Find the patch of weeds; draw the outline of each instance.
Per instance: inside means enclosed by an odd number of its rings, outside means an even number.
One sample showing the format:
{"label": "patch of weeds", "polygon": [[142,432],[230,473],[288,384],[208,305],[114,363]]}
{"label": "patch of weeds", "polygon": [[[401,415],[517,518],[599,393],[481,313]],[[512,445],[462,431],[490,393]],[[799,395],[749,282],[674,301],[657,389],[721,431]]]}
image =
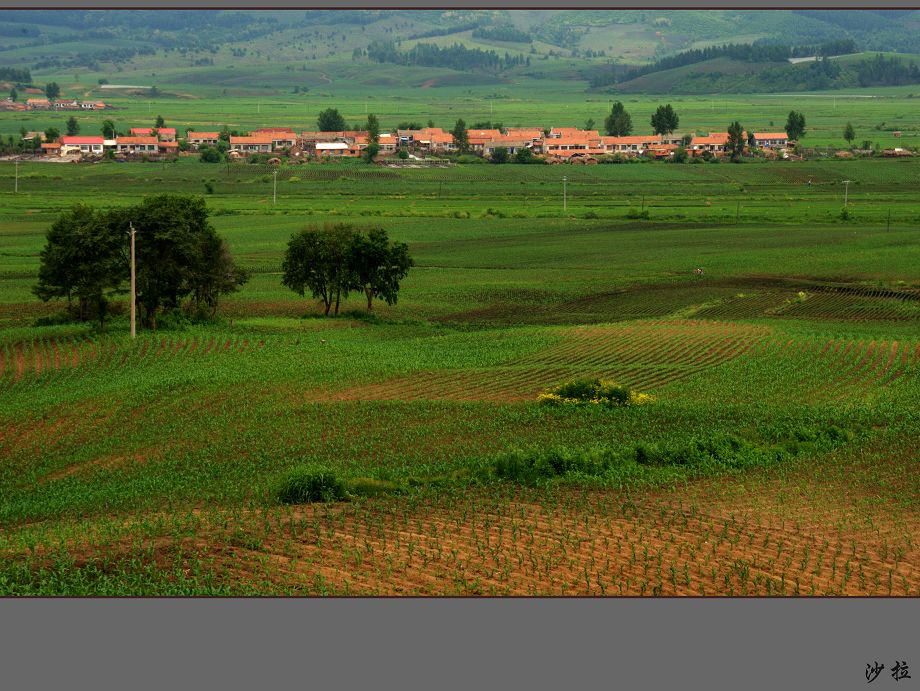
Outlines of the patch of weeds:
{"label": "patch of weeds", "polygon": [[284,504],[301,504],[319,502],[327,503],[341,501],[347,499],[347,491],[344,482],[332,471],[327,468],[313,465],[295,469],[276,483],[273,494],[277,501]]}

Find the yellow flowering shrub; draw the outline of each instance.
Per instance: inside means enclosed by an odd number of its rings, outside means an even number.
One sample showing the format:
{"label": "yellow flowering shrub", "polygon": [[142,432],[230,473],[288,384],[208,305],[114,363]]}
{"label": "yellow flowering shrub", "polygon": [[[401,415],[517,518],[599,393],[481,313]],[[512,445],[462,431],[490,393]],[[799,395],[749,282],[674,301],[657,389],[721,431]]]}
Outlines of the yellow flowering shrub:
{"label": "yellow flowering shrub", "polygon": [[635,391],[610,381],[595,379],[586,379],[567,382],[540,394],[537,398],[538,403],[548,405],[592,405],[610,407],[636,406],[649,404],[655,400],[652,395]]}

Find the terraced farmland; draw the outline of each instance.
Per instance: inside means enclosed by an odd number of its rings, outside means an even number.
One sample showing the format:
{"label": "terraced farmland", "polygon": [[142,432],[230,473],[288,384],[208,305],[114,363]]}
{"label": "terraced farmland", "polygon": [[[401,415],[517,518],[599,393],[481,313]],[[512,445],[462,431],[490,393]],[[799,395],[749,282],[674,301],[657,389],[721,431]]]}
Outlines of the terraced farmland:
{"label": "terraced farmland", "polygon": [[[170,167],[76,167],[53,173],[24,169],[34,193],[7,194],[0,232],[0,594],[265,594],[920,595],[918,432],[920,428],[920,260],[914,162],[810,162],[801,164],[601,166],[571,170],[569,214],[559,211],[557,168],[486,166],[431,170],[379,170],[347,165],[291,168],[283,174],[274,208],[259,170],[236,165],[218,176],[187,160]],[[112,188],[106,206],[127,204],[154,184],[170,189],[192,189],[204,174],[214,176],[213,222],[253,279],[221,304],[216,321],[198,323],[170,314],[160,330],[129,339],[122,296],[115,296],[116,315],[104,329],[56,318],[63,305],[40,303],[32,294],[45,230],[64,207]],[[280,261],[289,235],[306,223],[326,220],[379,224],[408,246],[417,263],[402,285],[398,303],[366,314],[361,297],[348,296],[339,318],[322,318],[316,303],[280,286]],[[540,405],[536,397],[548,388],[579,379],[607,379],[654,398],[647,404],[621,407]],[[341,482],[341,501],[289,505],[278,491],[289,478],[318,469]],[[838,179],[861,179],[849,188],[854,220],[841,220]],[[645,207],[650,218],[628,218],[627,211]]]}

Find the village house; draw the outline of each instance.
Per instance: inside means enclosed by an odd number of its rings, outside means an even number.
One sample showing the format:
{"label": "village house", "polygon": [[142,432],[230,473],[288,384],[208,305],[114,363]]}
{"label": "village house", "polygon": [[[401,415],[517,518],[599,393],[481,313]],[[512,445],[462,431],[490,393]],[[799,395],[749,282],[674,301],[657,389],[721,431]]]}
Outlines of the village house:
{"label": "village house", "polygon": [[272,150],[272,140],[271,136],[266,135],[234,136],[230,136],[230,150],[242,153],[270,153]]}
{"label": "village house", "polygon": [[293,129],[287,128],[261,128],[252,133],[253,136],[265,136],[270,138],[272,143],[272,150],[290,149],[297,145],[299,140]]}
{"label": "village house", "polygon": [[159,142],[156,137],[150,136],[122,136],[116,138],[116,151],[120,154],[157,154]]}
{"label": "village house", "polygon": [[155,137],[164,142],[176,142],[176,129],[163,127],[161,128],[144,128],[136,127],[130,128],[129,135],[136,137]]}
{"label": "village house", "polygon": [[602,143],[602,139],[597,131],[587,131],[576,128],[559,128],[551,131],[550,136],[542,141],[541,150],[546,156],[569,159],[575,156],[583,157],[601,155],[607,153]]}
{"label": "village house", "polygon": [[82,155],[102,155],[104,151],[104,138],[101,136],[63,136],[61,139],[61,147],[60,151],[61,155],[66,155],[78,153]]}
{"label": "village house", "polygon": [[[378,145],[380,148],[380,155],[391,155],[396,153],[398,149],[398,142],[396,136],[390,133],[380,133],[378,141]],[[453,143],[451,137],[451,145]]]}
{"label": "village house", "polygon": [[754,132],[754,145],[760,148],[768,149],[779,148],[785,148],[788,144],[788,137],[785,132],[777,133],[760,133]]}
{"label": "village house", "polygon": [[502,136],[500,131],[496,129],[480,130],[471,129],[467,131],[467,138],[470,150],[476,153],[483,154],[486,145],[495,139]]}
{"label": "village house", "polygon": [[106,108],[106,103],[99,101],[101,102],[81,102],[80,105],[81,109],[88,110],[102,110]]}
{"label": "village house", "polygon": [[705,136],[694,136],[691,141],[688,151],[692,156],[698,156],[703,155],[707,151],[714,155],[719,156],[724,155],[728,141],[728,132],[721,132],[719,133],[710,133]]}
{"label": "village house", "polygon": [[71,101],[55,101],[53,104],[53,108],[56,110],[80,110],[81,108],[80,102],[76,100]]}
{"label": "village house", "polygon": [[34,110],[45,109],[51,109],[51,102],[47,99],[33,99],[31,98],[26,100],[26,106],[30,109]]}
{"label": "village house", "polygon": [[633,135],[620,137],[608,136],[601,136],[601,147],[608,153],[616,153],[635,156],[643,155],[652,146],[658,146],[662,144],[661,138],[656,135]]}
{"label": "village house", "polygon": [[40,146],[42,151],[45,155],[52,156],[58,156],[62,155],[61,152],[62,146],[61,142],[43,142]]}
{"label": "village house", "polygon": [[186,141],[192,148],[197,149],[203,146],[217,146],[219,139],[219,132],[202,132],[186,131]]}
{"label": "village house", "polygon": [[504,148],[509,155],[513,155],[526,148],[532,149],[534,144],[534,140],[526,135],[523,136],[509,133],[492,139],[483,148],[484,155],[491,157],[496,148]]}
{"label": "village house", "polygon": [[314,145],[314,152],[317,157],[334,157],[336,158],[351,157],[357,154],[347,142],[337,141],[331,142],[316,142]]}

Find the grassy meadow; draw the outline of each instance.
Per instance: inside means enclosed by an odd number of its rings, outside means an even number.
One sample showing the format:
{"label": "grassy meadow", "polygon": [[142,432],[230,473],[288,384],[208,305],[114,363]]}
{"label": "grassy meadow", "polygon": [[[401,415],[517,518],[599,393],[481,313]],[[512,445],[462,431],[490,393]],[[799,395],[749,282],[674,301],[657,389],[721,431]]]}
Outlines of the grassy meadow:
{"label": "grassy meadow", "polygon": [[[826,160],[740,164],[558,166],[470,165],[444,169],[386,169],[358,163],[283,166],[273,204],[273,168],[244,164],[214,165],[183,158],[176,163],[20,164],[17,194],[12,163],[0,163],[0,588],[1,594],[271,594],[920,595],[917,450],[920,346],[920,164],[912,160]],[[216,228],[252,277],[239,293],[225,298],[213,324],[171,320],[131,341],[124,309],[102,332],[84,324],[52,323],[62,304],[43,304],[32,295],[46,230],[60,212],[79,200],[105,207],[133,204],[146,194],[165,191],[205,195]],[[282,288],[279,268],[288,237],[306,224],[333,220],[384,226],[416,259],[395,306],[378,305],[367,315],[361,296],[350,296],[338,318],[323,318],[317,303]],[[648,405],[610,409],[539,405],[540,392],[567,381],[598,376],[655,396]],[[321,468],[342,501],[288,504],[278,500],[290,478]],[[278,112],[271,124],[295,123]]]}

